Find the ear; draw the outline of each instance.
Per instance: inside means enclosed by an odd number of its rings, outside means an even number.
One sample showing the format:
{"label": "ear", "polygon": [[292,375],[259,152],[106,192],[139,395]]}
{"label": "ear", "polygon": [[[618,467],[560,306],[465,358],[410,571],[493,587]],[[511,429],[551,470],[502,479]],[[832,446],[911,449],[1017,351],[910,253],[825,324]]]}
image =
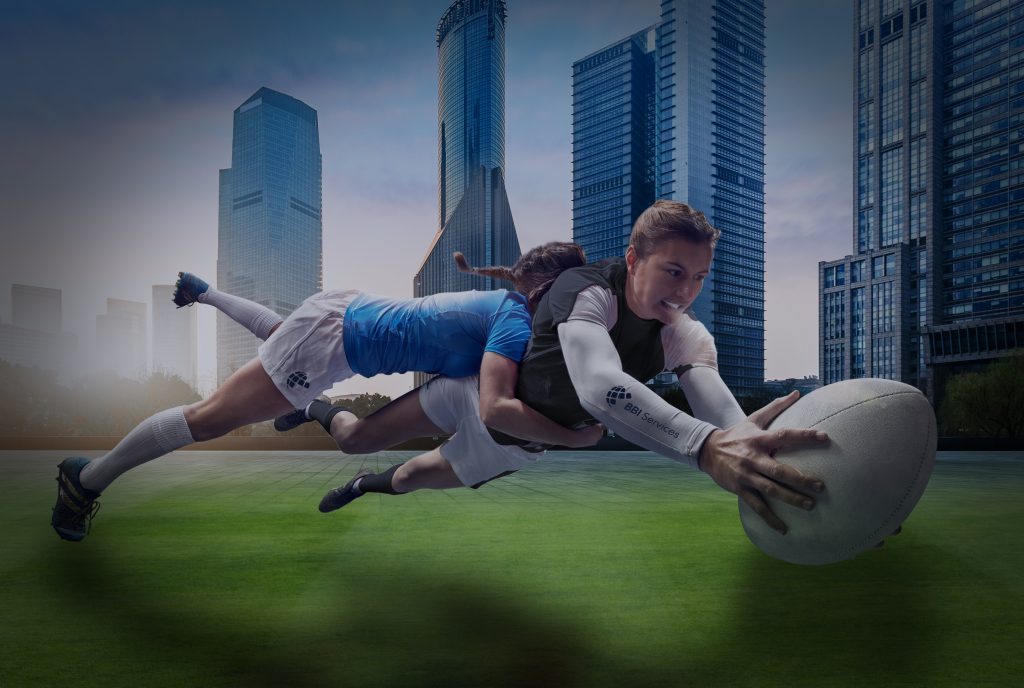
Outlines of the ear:
{"label": "ear", "polygon": [[634,246],[632,244],[627,247],[625,254],[625,259],[627,266],[627,270],[632,270],[638,259]]}

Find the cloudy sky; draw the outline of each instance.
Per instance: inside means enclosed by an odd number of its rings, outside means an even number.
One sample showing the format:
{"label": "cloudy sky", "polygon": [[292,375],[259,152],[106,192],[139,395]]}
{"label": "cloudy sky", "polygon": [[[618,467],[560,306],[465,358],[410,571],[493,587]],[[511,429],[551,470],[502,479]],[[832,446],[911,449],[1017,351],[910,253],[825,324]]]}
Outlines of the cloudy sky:
{"label": "cloudy sky", "polygon": [[[64,326],[88,350],[95,339],[95,320],[109,297],[150,302],[151,285],[172,282],[179,269],[214,278],[216,271],[218,170],[230,166],[232,111],[262,85],[293,95],[318,110],[323,161],[324,287],[351,287],[394,296],[411,296],[411,279],[437,227],[436,23],[450,0],[242,2],[181,0],[64,2],[44,1],[7,7],[0,29],[0,132],[0,321],[11,321],[10,284],[17,283],[63,289]],[[845,0],[769,0],[767,10],[767,236],[766,375],[771,378],[817,374],[816,265],[849,253],[851,217],[851,7]],[[571,237],[571,62],[658,20],[658,0],[508,0],[506,95],[506,172],[508,192],[522,246]],[[215,369],[215,324],[209,308],[199,318],[201,387],[209,392]],[[399,393],[411,387],[411,375],[351,381],[337,391]]]}

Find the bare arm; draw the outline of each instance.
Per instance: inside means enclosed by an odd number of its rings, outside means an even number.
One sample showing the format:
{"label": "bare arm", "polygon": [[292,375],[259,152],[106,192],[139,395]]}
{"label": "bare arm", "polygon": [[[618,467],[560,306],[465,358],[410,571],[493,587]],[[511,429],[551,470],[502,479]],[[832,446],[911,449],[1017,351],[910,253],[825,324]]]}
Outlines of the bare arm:
{"label": "bare arm", "polygon": [[485,425],[514,437],[546,444],[578,448],[595,445],[603,434],[603,429],[600,425],[576,430],[569,429],[554,422],[528,406],[514,396],[519,367],[518,363],[497,353],[485,352],[482,360],[480,376],[480,414]]}

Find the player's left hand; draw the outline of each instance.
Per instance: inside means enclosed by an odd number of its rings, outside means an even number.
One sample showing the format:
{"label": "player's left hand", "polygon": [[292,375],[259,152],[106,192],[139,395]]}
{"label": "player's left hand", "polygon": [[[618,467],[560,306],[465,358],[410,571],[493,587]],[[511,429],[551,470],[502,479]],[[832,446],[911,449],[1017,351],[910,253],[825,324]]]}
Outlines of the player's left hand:
{"label": "player's left hand", "polygon": [[822,492],[825,487],[821,480],[805,475],[795,468],[775,460],[774,455],[779,449],[817,446],[828,440],[826,433],[810,429],[782,429],[769,432],[765,430],[776,417],[795,402],[799,396],[797,391],[787,396],[776,399],[730,428],[714,431],[706,440],[700,454],[700,468],[711,476],[716,483],[725,489],[736,494],[774,529],[784,534],[787,529],[783,521],[772,511],[765,498],[772,497],[799,508],[812,509],[814,505],[812,494]]}

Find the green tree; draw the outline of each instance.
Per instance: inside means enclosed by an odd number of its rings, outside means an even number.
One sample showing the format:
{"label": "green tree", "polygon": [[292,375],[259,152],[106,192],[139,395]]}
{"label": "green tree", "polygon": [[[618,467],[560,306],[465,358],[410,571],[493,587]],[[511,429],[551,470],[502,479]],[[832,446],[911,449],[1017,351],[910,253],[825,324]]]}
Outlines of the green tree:
{"label": "green tree", "polygon": [[1024,436],[1024,354],[1005,358],[993,363],[981,372],[962,373],[951,378],[947,383],[940,413],[945,434],[991,437],[1003,437],[1018,438]]}
{"label": "green tree", "polygon": [[376,393],[368,394],[364,393],[353,399],[342,402],[344,406],[348,408],[359,418],[364,418],[369,415],[390,403],[392,399],[390,397]]}

